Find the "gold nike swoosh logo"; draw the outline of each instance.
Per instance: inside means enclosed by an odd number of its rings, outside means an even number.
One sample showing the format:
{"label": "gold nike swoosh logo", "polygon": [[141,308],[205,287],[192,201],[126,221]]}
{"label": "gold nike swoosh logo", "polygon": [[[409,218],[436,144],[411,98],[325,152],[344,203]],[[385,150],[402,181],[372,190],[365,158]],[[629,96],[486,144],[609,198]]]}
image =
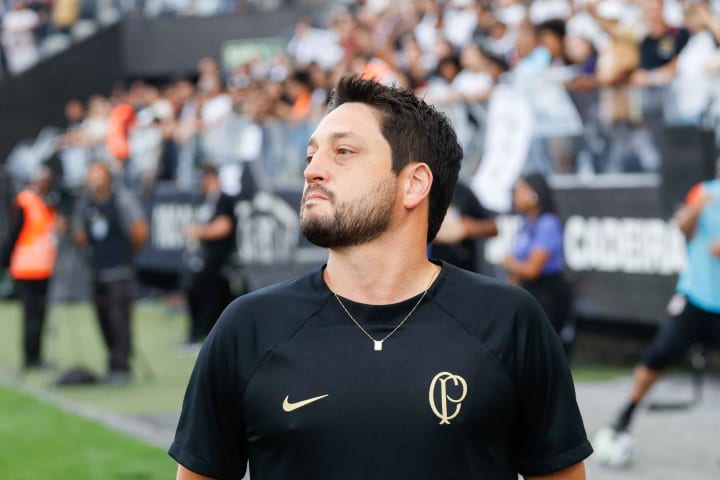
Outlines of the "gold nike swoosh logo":
{"label": "gold nike swoosh logo", "polygon": [[309,404],[322,399],[329,396],[328,394],[323,395],[296,402],[289,402],[289,396],[285,397],[282,407],[284,412],[291,412],[295,410],[305,406]]}

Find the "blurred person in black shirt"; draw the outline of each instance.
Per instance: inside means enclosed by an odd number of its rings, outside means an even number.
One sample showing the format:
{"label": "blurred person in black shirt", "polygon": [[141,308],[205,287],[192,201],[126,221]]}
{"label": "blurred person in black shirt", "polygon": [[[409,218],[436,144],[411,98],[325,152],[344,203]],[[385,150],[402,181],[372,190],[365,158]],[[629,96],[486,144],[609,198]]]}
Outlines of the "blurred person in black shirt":
{"label": "blurred person in black shirt", "polygon": [[186,291],[191,320],[190,330],[187,345],[192,346],[199,344],[211,330],[216,320],[232,298],[229,282],[223,275],[222,270],[227,263],[235,249],[234,233],[236,228],[233,198],[221,191],[219,172],[214,166],[206,165],[201,168],[203,173],[201,185],[204,195],[203,203],[198,214],[198,222],[187,226],[186,235],[190,241],[192,251],[186,260],[187,268]]}
{"label": "blurred person in black shirt", "polygon": [[492,216],[480,203],[472,191],[464,183],[458,182],[454,191],[452,201],[437,237],[430,247],[430,258],[440,259],[459,267],[471,271],[478,271],[479,261],[482,255],[482,250],[477,240],[494,237],[498,234],[497,224]]}
{"label": "blurred person in black shirt", "polygon": [[133,259],[136,252],[143,246],[149,235],[149,228],[138,200],[129,192],[116,186],[113,176],[107,164],[96,162],[89,167],[86,180],[86,189],[76,203],[72,220],[73,239],[77,245],[87,246],[89,263],[93,285],[93,299],[102,334],[109,352],[109,366],[108,383],[127,383],[130,379],[130,357],[132,348],[131,319],[134,273]]}
{"label": "blurred person in black shirt", "polygon": [[664,7],[663,0],[643,0],[641,4],[648,29],[648,33],[640,45],[640,64],[638,69],[631,77],[631,83],[640,87],[663,85],[668,83],[675,76],[677,69],[677,59],[678,55],[688,42],[690,35],[689,29],[672,27],[667,24],[664,17]]}

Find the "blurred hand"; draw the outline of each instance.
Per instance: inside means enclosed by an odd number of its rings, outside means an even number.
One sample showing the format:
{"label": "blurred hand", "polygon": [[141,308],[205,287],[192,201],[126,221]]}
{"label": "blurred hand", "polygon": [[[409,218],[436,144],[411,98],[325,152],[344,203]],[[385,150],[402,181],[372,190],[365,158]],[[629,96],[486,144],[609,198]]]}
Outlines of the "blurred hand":
{"label": "blurred hand", "polygon": [[446,244],[453,244],[461,241],[466,237],[467,233],[466,229],[460,216],[449,211],[446,215],[435,239],[435,243]]}
{"label": "blurred hand", "polygon": [[510,254],[509,253],[505,255],[505,256],[502,263],[503,267],[508,270],[511,270],[515,262],[515,261],[514,257]]}
{"label": "blurred hand", "polygon": [[56,218],[54,230],[56,235],[62,235],[66,233],[67,229],[67,221],[64,215],[58,215]]}
{"label": "blurred hand", "polygon": [[710,248],[710,253],[716,257],[720,257],[720,240],[716,240],[711,243]]}
{"label": "blurred hand", "polygon": [[639,69],[632,73],[629,80],[632,85],[642,87],[650,85],[650,72],[643,69]]}
{"label": "blurred hand", "polygon": [[705,68],[706,72],[711,73],[712,73],[716,72],[720,70],[720,54],[715,53],[707,62],[706,61]]}
{"label": "blurred hand", "polygon": [[202,235],[203,227],[199,225],[194,224],[190,224],[186,229],[185,233],[188,238],[199,240]]}

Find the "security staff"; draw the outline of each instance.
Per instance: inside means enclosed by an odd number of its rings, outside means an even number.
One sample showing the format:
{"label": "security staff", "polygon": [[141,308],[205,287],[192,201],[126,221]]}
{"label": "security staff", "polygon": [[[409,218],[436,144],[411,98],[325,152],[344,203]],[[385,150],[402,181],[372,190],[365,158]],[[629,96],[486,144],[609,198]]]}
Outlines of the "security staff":
{"label": "security staff", "polygon": [[46,366],[41,357],[41,348],[42,334],[48,302],[48,284],[53,272],[57,253],[56,228],[58,224],[55,208],[50,198],[52,187],[52,174],[49,168],[43,166],[36,172],[29,187],[23,190],[16,196],[11,213],[10,235],[2,249],[2,266],[8,268],[22,305],[24,325],[24,367],[30,369]]}

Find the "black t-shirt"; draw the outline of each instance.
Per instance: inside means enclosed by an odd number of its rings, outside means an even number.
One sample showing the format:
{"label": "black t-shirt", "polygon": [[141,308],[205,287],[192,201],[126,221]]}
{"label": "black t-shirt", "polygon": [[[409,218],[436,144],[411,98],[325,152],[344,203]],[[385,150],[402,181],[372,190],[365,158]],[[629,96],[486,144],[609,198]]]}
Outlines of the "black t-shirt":
{"label": "black t-shirt", "polygon": [[212,263],[219,263],[225,261],[226,257],[235,249],[235,235],[236,219],[234,211],[235,206],[235,202],[232,197],[224,193],[212,194],[206,196],[200,210],[199,214],[201,222],[208,224],[220,216],[226,216],[230,218],[233,224],[232,233],[223,238],[214,240],[203,241],[202,244],[203,255],[206,261]]}
{"label": "black t-shirt", "polygon": [[[431,257],[442,260],[464,269],[476,272],[477,268],[478,255],[481,254],[477,239],[468,238],[454,244],[431,244]],[[453,198],[449,210],[450,214],[454,211],[461,216],[467,216],[479,220],[483,220],[493,218],[490,214],[480,203],[472,191],[462,183],[458,182],[454,191]]]}
{"label": "black t-shirt", "polygon": [[652,70],[660,67],[668,63],[678,55],[688,42],[690,35],[689,30],[682,28],[669,28],[664,34],[658,37],[647,36],[641,43],[640,60],[640,68],[647,70]]}
{"label": "black t-shirt", "polygon": [[[559,340],[536,302],[522,289],[445,264],[441,273],[411,318],[384,343],[383,351],[374,351],[373,344],[346,315],[322,279],[322,269],[302,277],[237,298],[225,311],[204,344],[191,377],[170,455],[189,470],[218,479],[242,479],[249,458],[251,478],[266,480],[309,479],[461,479],[516,480],[518,475],[543,475],[574,465],[592,453],[576,403],[573,383]],[[419,296],[393,305],[371,306],[343,300],[350,313],[377,339],[389,333],[419,300]]]}

